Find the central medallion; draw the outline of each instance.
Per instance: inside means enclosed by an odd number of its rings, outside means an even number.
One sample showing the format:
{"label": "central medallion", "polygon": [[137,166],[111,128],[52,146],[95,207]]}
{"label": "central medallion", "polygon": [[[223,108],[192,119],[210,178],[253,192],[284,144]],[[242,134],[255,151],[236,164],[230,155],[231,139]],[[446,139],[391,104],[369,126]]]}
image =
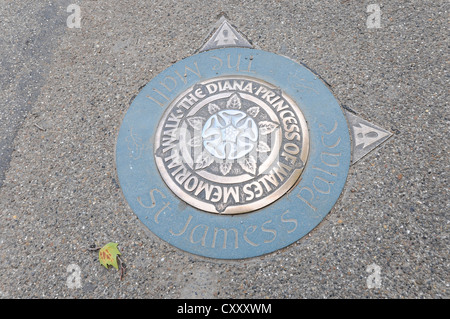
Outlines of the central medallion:
{"label": "central medallion", "polygon": [[297,184],[307,159],[309,150],[309,139],[306,121],[298,105],[280,89],[269,83],[253,77],[235,76],[224,76],[210,79],[197,83],[183,92],[170,104],[161,118],[155,134],[155,159],[160,175],[168,187],[183,201],[196,208],[210,213],[229,214],[249,213],[271,204]]}
{"label": "central medallion", "polygon": [[[203,144],[205,148],[210,154],[219,159],[229,160],[223,163],[229,163],[230,160],[238,159],[244,156],[253,150],[258,139],[258,128],[254,120],[244,112],[236,110],[225,110],[212,115],[207,121],[203,129],[202,134]],[[228,165],[223,165],[224,174],[228,173]]]}

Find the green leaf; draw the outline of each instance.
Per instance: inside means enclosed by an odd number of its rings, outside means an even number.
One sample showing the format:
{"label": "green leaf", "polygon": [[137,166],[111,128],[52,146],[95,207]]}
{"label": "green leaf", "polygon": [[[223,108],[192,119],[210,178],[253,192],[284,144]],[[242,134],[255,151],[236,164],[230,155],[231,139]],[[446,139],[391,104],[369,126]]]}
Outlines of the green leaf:
{"label": "green leaf", "polygon": [[101,264],[107,268],[111,265],[118,270],[118,267],[117,256],[121,254],[117,247],[119,245],[116,243],[110,242],[101,248],[99,252],[99,260]]}

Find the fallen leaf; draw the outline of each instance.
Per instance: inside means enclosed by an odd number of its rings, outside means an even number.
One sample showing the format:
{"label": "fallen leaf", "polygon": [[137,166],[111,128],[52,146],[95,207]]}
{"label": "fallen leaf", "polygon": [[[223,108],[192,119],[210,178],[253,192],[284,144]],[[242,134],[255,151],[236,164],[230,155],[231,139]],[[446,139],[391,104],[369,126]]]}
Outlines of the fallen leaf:
{"label": "fallen leaf", "polygon": [[110,264],[111,265],[118,270],[118,267],[117,256],[121,254],[117,247],[119,245],[116,243],[110,242],[101,248],[99,252],[99,260],[102,265],[106,268],[108,268]]}

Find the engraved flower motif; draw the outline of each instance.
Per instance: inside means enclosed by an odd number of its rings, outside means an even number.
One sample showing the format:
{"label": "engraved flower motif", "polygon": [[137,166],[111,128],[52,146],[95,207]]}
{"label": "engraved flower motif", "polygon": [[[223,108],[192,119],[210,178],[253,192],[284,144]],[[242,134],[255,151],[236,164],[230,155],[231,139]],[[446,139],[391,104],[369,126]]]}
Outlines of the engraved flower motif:
{"label": "engraved flower motif", "polygon": [[[270,147],[259,137],[269,134],[278,128],[278,124],[267,120],[256,122],[256,117],[261,109],[257,106],[250,107],[246,111],[242,110],[242,105],[241,100],[238,94],[231,95],[226,104],[226,108],[222,110],[217,104],[211,102],[208,106],[208,112],[212,115],[206,120],[202,117],[195,116],[187,119],[187,123],[196,131],[201,132],[201,136],[195,136],[189,141],[189,145],[197,147],[203,144],[204,150],[196,160],[195,169],[203,169],[211,165],[216,159],[219,160],[219,170],[222,175],[226,175],[230,172],[238,173],[244,171],[253,175],[257,174],[258,166],[258,162],[253,155],[249,154],[254,150],[260,153],[266,153],[271,151]],[[234,160],[239,166],[232,169]]]}
{"label": "engraved flower motif", "polygon": [[211,116],[206,122],[203,128],[202,134],[203,144],[205,148],[210,154],[219,159],[233,160],[241,158],[253,150],[258,139],[258,127],[253,119],[243,112],[238,110],[223,110]]}

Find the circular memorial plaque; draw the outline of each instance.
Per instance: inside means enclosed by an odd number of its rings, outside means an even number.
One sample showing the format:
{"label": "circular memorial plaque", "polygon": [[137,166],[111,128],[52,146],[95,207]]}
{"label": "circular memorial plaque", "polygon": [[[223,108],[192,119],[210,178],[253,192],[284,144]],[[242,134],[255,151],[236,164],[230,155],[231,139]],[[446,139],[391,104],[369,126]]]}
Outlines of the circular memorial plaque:
{"label": "circular memorial plaque", "polygon": [[264,51],[246,48],[223,48],[200,53],[176,63],[158,75],[142,89],[131,105],[124,118],[116,144],[116,166],[121,187],[130,206],[147,228],[162,239],[179,248],[192,253],[213,258],[234,259],[253,257],[280,249],[300,239],[314,228],[329,212],[339,197],[345,183],[350,162],[350,141],[346,120],[336,100],[320,79],[303,66],[285,57]]}
{"label": "circular memorial plaque", "polygon": [[217,77],[197,83],[181,94],[168,106],[156,130],[155,147],[155,160],[161,176],[169,188],[180,198],[197,209],[213,213],[226,214],[248,213],[269,205],[284,195],[297,183],[307,159],[309,142],[306,121],[296,103],[280,90],[266,82],[247,76]]}

